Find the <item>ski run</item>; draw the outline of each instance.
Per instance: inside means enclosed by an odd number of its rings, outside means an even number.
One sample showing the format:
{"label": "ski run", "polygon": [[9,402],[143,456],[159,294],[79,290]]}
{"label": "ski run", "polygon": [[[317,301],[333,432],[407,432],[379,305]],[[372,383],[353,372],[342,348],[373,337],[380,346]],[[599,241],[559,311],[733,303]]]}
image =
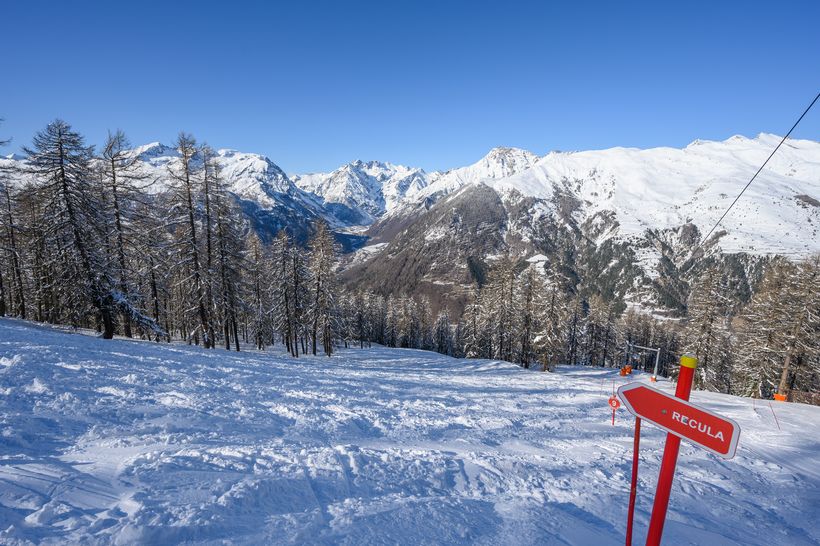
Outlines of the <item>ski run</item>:
{"label": "ski run", "polygon": [[[558,367],[555,373],[543,373],[501,361],[457,359],[427,351],[385,348],[343,349],[331,356],[293,358],[281,348],[237,353],[194,346],[119,339],[105,341],[86,331],[75,332],[14,319],[0,319],[0,544],[524,544],[623,545],[629,489],[633,419],[621,408],[612,427],[607,399],[624,381],[648,381],[646,374],[624,379],[612,368]],[[664,534],[664,545],[820,545],[820,480],[820,408],[801,404],[777,403],[695,390],[692,402],[738,422],[742,430],[737,456],[727,461],[683,443]],[[665,435],[647,423],[643,428],[635,538],[639,545],[645,536]],[[662,379],[657,386],[670,393],[673,386]]]}

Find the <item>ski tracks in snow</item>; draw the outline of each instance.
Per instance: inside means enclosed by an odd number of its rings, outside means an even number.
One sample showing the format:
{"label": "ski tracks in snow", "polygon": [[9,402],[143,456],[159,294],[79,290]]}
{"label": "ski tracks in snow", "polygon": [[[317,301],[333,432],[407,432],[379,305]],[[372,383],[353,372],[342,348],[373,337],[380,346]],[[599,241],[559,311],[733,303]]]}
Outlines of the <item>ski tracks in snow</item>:
{"label": "ski tracks in snow", "polygon": [[[120,340],[107,341],[0,318],[0,543],[146,543],[477,544],[622,544],[629,479],[633,419],[620,409],[613,427],[606,398],[624,380],[611,370],[561,368],[554,374],[531,372],[503,362],[458,360],[423,351],[384,349],[346,350],[333,357],[292,359],[280,353],[205,351],[195,347]],[[726,462],[684,443],[665,535],[670,544],[769,544],[817,545],[820,523],[809,516],[820,509],[820,409],[801,405],[778,405],[781,431],[747,399],[695,392],[692,400],[737,420],[743,429],[737,458]],[[636,528],[638,542],[647,524],[665,434],[647,425],[643,432]]]}

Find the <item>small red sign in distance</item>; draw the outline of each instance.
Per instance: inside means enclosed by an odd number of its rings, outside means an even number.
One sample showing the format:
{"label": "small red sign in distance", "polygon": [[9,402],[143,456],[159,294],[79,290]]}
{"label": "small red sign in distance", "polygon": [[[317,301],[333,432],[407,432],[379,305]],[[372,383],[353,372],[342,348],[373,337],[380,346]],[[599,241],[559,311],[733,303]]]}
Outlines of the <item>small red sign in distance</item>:
{"label": "small red sign in distance", "polygon": [[648,421],[673,434],[689,441],[726,459],[734,457],[740,432],[739,426],[733,420],[722,417],[690,403],[638,382],[635,382],[619,387],[618,393],[626,408],[634,415]]}

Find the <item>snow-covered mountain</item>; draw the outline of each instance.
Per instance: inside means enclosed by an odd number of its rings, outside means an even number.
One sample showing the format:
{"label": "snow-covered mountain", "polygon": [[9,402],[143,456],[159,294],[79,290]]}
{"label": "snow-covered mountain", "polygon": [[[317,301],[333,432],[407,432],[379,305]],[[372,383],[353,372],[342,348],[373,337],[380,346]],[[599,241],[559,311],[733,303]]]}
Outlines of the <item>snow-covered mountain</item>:
{"label": "snow-covered mountain", "polygon": [[421,169],[374,161],[365,162],[357,160],[328,173],[315,173],[303,175],[293,175],[292,180],[299,187],[320,197],[326,206],[338,218],[353,224],[369,225],[386,212],[392,210],[407,198],[415,195],[429,184],[429,176]]}
{"label": "snow-covered mountain", "polygon": [[[624,148],[569,153],[553,152],[540,158],[522,150],[496,148],[475,165],[431,175],[431,182],[411,200],[396,209],[395,214],[401,215],[414,208],[421,199],[439,199],[471,184],[485,184],[501,195],[516,194],[550,202],[559,196],[575,198],[580,202],[574,218],[581,223],[607,211],[613,213],[619,229],[607,235],[627,238],[650,229],[669,229],[688,223],[695,224],[704,235],[782,138],[774,135],[762,134],[753,139],[737,136],[724,141],[696,141],[683,149],[667,148],[640,149]],[[820,251],[818,205],[820,182],[820,143],[806,140],[790,140],[782,147],[720,226],[727,232],[720,241],[723,252],[772,253],[802,255]]]}
{"label": "snow-covered mountain", "polygon": [[682,149],[658,148],[645,150],[626,148],[567,153],[552,153],[540,158],[518,151],[509,170],[492,170],[483,161],[507,155],[495,152],[474,166],[446,173],[375,223],[367,232],[375,249],[366,246],[361,252],[367,259],[353,259],[349,279],[364,278],[371,286],[427,292],[440,299],[451,296],[474,281],[491,256],[508,251],[523,258],[539,253],[563,263],[567,270],[593,284],[595,289],[609,296],[681,309],[693,272],[691,257],[698,247],[717,256],[727,271],[736,276],[740,292],[748,291],[765,256],[777,254],[800,258],[820,251],[820,142],[794,139],[786,142],[706,244],[702,239],[781,139],[764,133],[755,138],[735,137],[719,142],[697,141]]}
{"label": "snow-covered mountain", "polygon": [[375,161],[365,162],[358,160],[343,166],[329,173],[317,173],[302,175],[292,175],[291,179],[301,188],[316,195],[324,201],[326,207],[338,217],[354,224],[369,225],[400,209],[407,215],[406,205],[410,205],[410,210],[418,207],[419,203],[429,203],[466,185],[505,178],[524,171],[534,165],[539,158],[530,152],[515,148],[498,147],[493,149],[475,164],[446,171],[426,172],[422,169]]}
{"label": "snow-covered mountain", "polygon": [[[215,152],[217,162],[220,166],[222,174],[228,185],[229,190],[241,198],[255,201],[263,207],[274,207],[278,204],[277,195],[289,195],[303,202],[305,206],[320,211],[316,199],[302,191],[292,182],[282,170],[267,157],[257,154],[240,152],[228,149],[220,149]],[[175,148],[155,142],[134,149],[133,153],[142,160],[143,167],[150,176],[155,177],[160,182],[159,187],[163,187],[162,182],[166,180],[169,166],[179,159],[179,153]]]}
{"label": "snow-covered mountain", "polygon": [[[753,139],[737,136],[721,142],[697,141],[682,149],[658,148],[644,150],[624,148],[574,153],[550,153],[532,168],[490,184],[499,193],[517,192],[525,196],[548,200],[554,199],[556,192],[567,191],[580,200],[578,220],[582,221],[612,210],[619,225],[617,235],[624,237],[641,234],[650,229],[669,229],[688,223],[695,224],[703,234],[710,229],[782,138],[774,135],[762,134]],[[816,203],[820,186],[820,143],[806,140],[789,140],[778,152],[722,223],[721,228],[727,232],[720,240],[721,249],[726,252],[774,253],[804,255],[820,250],[818,235],[820,211]]]}

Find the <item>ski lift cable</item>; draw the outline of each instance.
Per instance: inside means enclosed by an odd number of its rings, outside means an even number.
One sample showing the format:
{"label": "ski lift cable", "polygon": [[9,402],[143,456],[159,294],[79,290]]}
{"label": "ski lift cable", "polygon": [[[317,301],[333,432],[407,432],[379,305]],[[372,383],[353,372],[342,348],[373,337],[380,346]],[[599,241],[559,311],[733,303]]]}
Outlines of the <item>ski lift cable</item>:
{"label": "ski lift cable", "polygon": [[702,238],[698,248],[706,241],[720,224],[763,169],[775,154],[814,105],[820,98],[820,91],[794,124],[773,150],[764,162],[747,183],[718,220],[709,231],[706,236]]}
{"label": "ski lift cable", "polygon": [[[702,248],[704,244],[725,218],[734,206],[779,149],[782,145],[790,136],[795,129],[808,113],[817,101],[820,100],[820,91],[811,102],[763,163],[758,169],[709,231],[692,251],[693,264],[704,257],[705,253],[697,255],[697,251]],[[676,294],[668,294],[678,303],[684,307],[687,305]]]}

